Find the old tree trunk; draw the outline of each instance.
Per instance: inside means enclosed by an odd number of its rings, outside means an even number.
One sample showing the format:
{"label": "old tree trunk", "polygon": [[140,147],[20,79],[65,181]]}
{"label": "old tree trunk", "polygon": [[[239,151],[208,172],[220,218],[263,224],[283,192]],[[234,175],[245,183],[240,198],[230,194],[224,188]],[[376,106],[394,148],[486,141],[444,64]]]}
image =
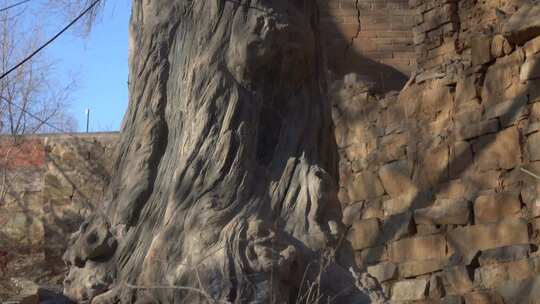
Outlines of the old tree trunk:
{"label": "old tree trunk", "polygon": [[[104,303],[306,303],[320,297],[333,303],[371,303],[366,292],[357,288],[350,272],[333,260],[327,249],[339,247],[342,232],[339,207],[336,197],[336,156],[328,103],[325,99],[317,7],[315,1],[301,0],[196,0],[134,0],[130,30],[130,102],[118,151],[116,168],[105,207],[82,225],[80,231],[74,235],[65,258],[71,268],[65,283],[65,294],[81,302]],[[343,265],[351,259],[347,254],[337,254]]]}

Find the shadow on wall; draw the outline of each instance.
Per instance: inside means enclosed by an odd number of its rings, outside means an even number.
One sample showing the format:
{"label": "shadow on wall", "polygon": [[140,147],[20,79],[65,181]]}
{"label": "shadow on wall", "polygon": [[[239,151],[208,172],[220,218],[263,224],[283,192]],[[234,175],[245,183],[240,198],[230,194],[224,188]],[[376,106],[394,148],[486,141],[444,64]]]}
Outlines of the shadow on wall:
{"label": "shadow on wall", "polygon": [[[518,138],[516,145],[527,148],[528,137],[537,132],[540,128],[537,121],[540,117],[532,117],[532,111],[527,111],[540,96],[540,79],[519,82],[520,76],[511,74],[508,70],[518,70],[523,62],[504,61],[513,54],[490,63],[489,67],[481,70],[476,89],[483,88],[483,92],[473,101],[475,108],[469,108],[471,117],[466,121],[459,121],[465,116],[455,114],[465,109],[465,105],[456,103],[456,85],[461,81],[466,82],[471,80],[458,77],[458,83],[444,84],[452,91],[451,105],[423,98],[414,92],[396,102],[405,109],[393,118],[393,122],[403,122],[404,126],[403,131],[383,136],[404,135],[406,145],[412,143],[418,150],[412,152],[415,156],[405,154],[406,159],[412,162],[413,169],[409,177],[412,184],[418,190],[409,201],[407,210],[395,213],[385,219],[380,227],[378,236],[369,243],[376,245],[362,250],[362,260],[367,261],[365,266],[379,263],[385,251],[380,248],[391,241],[418,236],[416,228],[404,235],[403,229],[396,229],[408,213],[412,217],[415,210],[432,206],[436,198],[448,191],[452,181],[462,181],[473,188],[468,199],[470,205],[483,189],[496,192],[509,191],[520,193],[529,184],[535,185],[540,182],[520,171],[522,167],[533,166],[540,168],[528,154],[527,149],[521,148],[521,154],[514,158],[510,155],[517,153],[506,139],[501,139],[503,132],[514,132]],[[473,244],[468,248],[471,252],[460,250],[465,248],[459,238],[451,237],[446,233],[454,230],[453,225],[439,225],[439,231],[431,234],[442,234],[447,243],[447,248],[453,248],[452,262],[460,264],[466,264],[471,281],[475,280],[474,273],[479,264],[471,260],[471,254],[478,256]],[[442,166],[429,167],[430,163],[423,161],[429,151],[420,149],[418,144],[429,140],[432,132],[439,142],[437,146],[446,146],[448,158]],[[449,117],[446,121],[442,120],[420,121],[418,117],[422,115],[422,111],[431,111],[430,106],[441,111],[446,111],[440,106],[449,106]],[[346,122],[350,125],[361,124],[366,117],[381,116],[375,110],[361,108],[364,112],[354,114],[356,121]],[[497,81],[501,76],[504,81],[512,81],[517,88],[510,96],[501,95],[500,90],[508,95],[508,86],[502,81]],[[429,183],[420,182],[415,178],[419,171],[429,172]],[[486,179],[488,172],[496,176],[497,185],[486,187]],[[524,303],[532,293],[525,286],[520,296]],[[540,59],[529,68],[530,71],[540,71]],[[413,91],[418,84],[413,83],[405,89],[422,94],[423,90]],[[463,143],[469,148],[452,150],[456,143]],[[381,166],[401,160],[397,158],[382,162]],[[495,76],[488,85],[486,77],[488,73]],[[466,225],[478,225],[472,217]],[[438,122],[444,131],[437,135]],[[469,132],[470,136],[455,135],[462,132]],[[469,176],[472,172],[480,175],[473,179]],[[406,108],[418,110],[411,115]],[[504,165],[511,156],[511,166]],[[388,151],[378,150],[379,155]],[[380,179],[376,172],[372,177]],[[520,208],[529,208],[526,203]],[[496,238],[496,236],[486,236],[486,238]],[[367,207],[364,203],[362,210]]]}
{"label": "shadow on wall", "polygon": [[[377,93],[386,93],[390,91],[400,91],[408,80],[409,76],[392,66],[377,61],[366,56],[359,51],[354,45],[360,43],[357,41],[352,41],[350,37],[346,37],[334,19],[324,18],[322,22],[322,36],[326,54],[328,67],[334,75],[336,79],[343,79],[344,75],[351,73],[357,73],[368,82],[374,83],[374,88]],[[369,52],[376,56],[386,56],[390,58],[393,56],[392,52],[381,50],[378,52]]]}

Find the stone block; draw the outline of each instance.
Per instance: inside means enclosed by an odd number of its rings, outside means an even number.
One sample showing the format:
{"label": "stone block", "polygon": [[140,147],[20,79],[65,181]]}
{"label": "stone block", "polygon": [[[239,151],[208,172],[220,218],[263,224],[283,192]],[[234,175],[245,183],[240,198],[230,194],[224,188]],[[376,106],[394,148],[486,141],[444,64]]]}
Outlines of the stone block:
{"label": "stone block", "polygon": [[527,117],[528,112],[527,103],[529,98],[525,95],[520,95],[511,100],[492,105],[486,108],[485,118],[490,119],[498,118],[501,123],[502,127],[506,127],[526,117]]}
{"label": "stone block", "polygon": [[513,48],[506,38],[502,35],[495,35],[492,40],[491,43],[491,57],[494,58],[502,57],[511,53],[513,49]]}
{"label": "stone block", "polygon": [[461,107],[464,105],[469,103],[478,97],[477,86],[476,78],[474,74],[472,75],[466,75],[463,73],[459,75],[458,81],[456,87],[455,100],[457,107]]}
{"label": "stone block", "polygon": [[392,288],[392,300],[397,301],[412,301],[425,299],[427,295],[429,284],[429,279],[415,279],[413,280],[398,281],[394,284]]}
{"label": "stone block", "polygon": [[351,182],[348,187],[348,191],[350,199],[354,202],[364,200],[370,198],[374,198],[380,196],[384,194],[384,190],[377,176],[371,172],[367,171],[362,171],[354,176],[351,180]]}
{"label": "stone block", "polygon": [[399,240],[388,245],[389,257],[391,261],[398,263],[413,260],[422,260],[441,259],[446,256],[446,241],[444,235],[431,235],[429,236],[423,236]]}
{"label": "stone block", "polygon": [[409,236],[415,233],[415,229],[412,213],[410,212],[405,212],[403,213],[395,214],[388,217],[384,220],[382,231],[384,238],[385,242],[394,240],[398,240]]}
{"label": "stone block", "polygon": [[530,245],[527,244],[523,245],[518,245],[506,246],[492,249],[482,250],[478,258],[480,266],[484,266],[501,263],[510,262],[526,258],[528,257],[530,250]]}
{"label": "stone block", "polygon": [[523,45],[526,42],[540,35],[540,6],[532,2],[525,2],[520,7],[504,24],[502,30],[503,35],[511,42],[519,45]]}
{"label": "stone block", "polygon": [[472,61],[473,65],[482,65],[487,63],[492,60],[491,51],[491,37],[482,35],[477,35],[471,39]]}
{"label": "stone block", "polygon": [[437,274],[431,276],[429,282],[428,298],[438,302],[441,299],[445,292],[443,284],[441,277]]}
{"label": "stone block", "polygon": [[463,297],[459,295],[448,295],[444,297],[443,297],[440,302],[442,304],[463,304]]}
{"label": "stone block", "polygon": [[490,224],[479,224],[471,226],[461,227],[452,230],[447,233],[449,252],[454,253],[465,254],[478,251],[510,245],[525,244],[529,243],[529,238],[527,222],[522,219],[508,219],[498,223]]}
{"label": "stone block", "polygon": [[497,59],[495,63],[488,68],[486,74],[481,96],[483,104],[493,104],[511,100],[520,95],[524,92],[525,86],[519,81],[520,69],[521,66],[524,61],[524,52],[520,49],[518,49],[511,54]]}
{"label": "stone block", "polygon": [[497,120],[491,119],[493,120],[488,120],[475,123],[470,123],[462,124],[458,122],[456,125],[454,136],[455,136],[456,140],[466,140],[490,133],[496,133],[499,129],[499,124]]}
{"label": "stone block", "polygon": [[407,161],[401,160],[403,161],[398,161],[387,164],[381,167],[379,171],[379,177],[382,183],[383,187],[390,196],[394,198],[399,196],[410,191],[415,191],[416,189],[415,185],[412,182],[410,176],[410,166]]}
{"label": "stone block", "polygon": [[441,231],[442,230],[435,225],[425,224],[419,224],[421,225],[416,225],[416,234],[419,236],[431,235],[440,233]]}
{"label": "stone block", "polygon": [[415,184],[422,188],[428,188],[448,180],[449,148],[447,145],[442,144],[437,146],[428,148],[422,151],[418,163],[416,170],[413,177]]}
{"label": "stone block", "polygon": [[459,266],[455,266],[446,268],[444,272],[444,277],[450,288],[453,293],[463,294],[472,290],[474,286],[473,282],[470,277],[466,266],[461,265]]}
{"label": "stone block", "polygon": [[537,37],[531,40],[524,44],[523,49],[525,53],[526,58],[532,57],[534,55],[539,52],[540,52],[540,36]]}
{"label": "stone block", "polygon": [[509,281],[520,281],[535,275],[535,267],[532,259],[523,259],[521,260],[499,264],[494,264],[477,268],[475,271],[475,283],[482,287],[490,289]]}
{"label": "stone block", "polygon": [[528,156],[530,161],[535,161],[540,160],[540,133],[535,133],[528,136],[527,141],[527,146]]}
{"label": "stone block", "polygon": [[390,199],[383,201],[383,206],[384,216],[387,217],[396,214],[402,213],[424,207],[429,205],[433,200],[432,194],[428,192],[413,191],[402,194],[398,197]]}
{"label": "stone block", "polygon": [[415,261],[406,261],[399,264],[399,273],[400,277],[405,278],[411,278],[430,273],[443,269],[448,263],[448,259],[431,259],[433,260]]}
{"label": "stone block", "polygon": [[429,30],[434,29],[446,23],[450,22],[454,11],[455,11],[455,3],[449,3],[439,7],[435,8],[426,12],[423,14],[424,24],[425,28]]}
{"label": "stone block", "polygon": [[440,185],[435,189],[435,193],[437,193],[437,199],[441,198],[446,199],[459,199],[472,201],[478,191],[474,185],[461,179],[454,179],[446,183]]}
{"label": "stone block", "polygon": [[478,99],[473,99],[467,102],[463,102],[462,104],[459,104],[456,96],[456,102],[452,119],[453,119],[455,125],[463,126],[469,124],[475,124],[483,120],[484,107],[477,102]]}
{"label": "stone block", "polygon": [[358,250],[370,247],[374,247],[381,244],[383,240],[379,222],[379,219],[373,218],[354,223],[348,233],[348,238],[351,242],[353,249]]}
{"label": "stone block", "polygon": [[[406,147],[408,139],[408,135],[403,133],[399,134],[391,134],[381,138],[381,142],[378,150],[376,155],[378,162],[384,164],[397,161],[406,157]],[[384,187],[384,181],[382,181],[383,185]]]}
{"label": "stone block", "polygon": [[363,202],[357,202],[359,203],[354,203],[346,206],[343,208],[343,212],[342,221],[346,226],[350,226],[354,223],[360,221],[362,218],[362,211],[363,213],[365,203]]}
{"label": "stone block", "polygon": [[363,220],[364,219],[377,218],[382,218],[384,217],[384,213],[382,207],[382,201],[388,197],[383,196],[382,198],[365,201],[365,203],[363,211],[361,215]]}
{"label": "stone block", "polygon": [[423,122],[430,122],[439,119],[448,117],[452,106],[453,99],[453,95],[449,87],[436,82],[435,82],[427,86],[419,85],[411,86],[403,90],[400,94],[399,99],[405,110],[406,116],[409,118],[414,118]]}
{"label": "stone block", "polygon": [[473,159],[472,150],[469,143],[465,141],[457,141],[452,143],[450,147],[449,168],[449,176],[451,179],[460,177],[462,172],[463,172],[469,167],[473,165]]}
{"label": "stone block", "polygon": [[531,242],[538,245],[539,243],[540,245],[540,218],[536,218],[531,221]]}
{"label": "stone block", "polygon": [[495,189],[500,185],[501,177],[501,171],[497,170],[482,171],[477,168],[472,168],[466,172],[462,176],[462,180],[466,183],[471,183],[474,187],[477,192],[483,191],[487,191]]}
{"label": "stone block", "polygon": [[[524,187],[521,191],[521,197],[523,201],[526,205],[527,211],[530,212],[530,216],[535,218],[540,216],[540,186],[534,178],[527,175],[526,178],[533,179],[535,180],[529,181],[528,182],[533,185]],[[528,170],[534,173],[539,172],[531,168],[527,168]],[[521,172],[522,176],[525,173]]]}
{"label": "stone block", "polygon": [[538,303],[538,299],[540,299],[540,276],[535,276],[533,277],[518,281],[511,281],[505,282],[496,288],[497,293],[501,295],[504,300],[504,304]]}
{"label": "stone block", "polygon": [[500,193],[481,195],[475,200],[474,207],[475,223],[480,224],[491,223],[498,222],[506,218],[519,217],[521,213],[521,202],[519,197],[519,193],[502,192]]}
{"label": "stone block", "polygon": [[470,218],[470,209],[468,201],[457,199],[437,199],[434,205],[430,207],[419,209],[414,212],[415,224],[442,225],[449,225],[453,224],[458,225],[464,225],[468,223]]}
{"label": "stone block", "polygon": [[493,292],[489,291],[476,291],[464,295],[465,304],[504,304],[503,299],[497,294]]}
{"label": "stone block", "polygon": [[376,246],[378,247],[367,248],[363,250],[355,252],[355,260],[359,267],[376,264],[388,260],[388,255],[387,251],[386,246]]}
{"label": "stone block", "polygon": [[540,78],[540,55],[536,54],[527,58],[521,67],[520,76],[520,80],[524,82],[526,81]]}
{"label": "stone block", "polygon": [[398,270],[397,266],[393,263],[388,262],[384,262],[379,264],[367,267],[367,272],[378,280],[379,283],[385,282],[397,278],[397,270]]}
{"label": "stone block", "polygon": [[519,132],[517,127],[510,127],[496,134],[483,136],[476,140],[473,145],[473,149],[475,156],[476,166],[482,171],[486,171],[494,169],[512,169],[521,163],[521,147],[519,141]]}

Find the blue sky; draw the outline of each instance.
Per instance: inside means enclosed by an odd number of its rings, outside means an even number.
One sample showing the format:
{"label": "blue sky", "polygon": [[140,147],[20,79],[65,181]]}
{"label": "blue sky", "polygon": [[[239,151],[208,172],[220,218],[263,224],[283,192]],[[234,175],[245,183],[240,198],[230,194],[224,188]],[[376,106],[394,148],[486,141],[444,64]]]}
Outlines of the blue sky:
{"label": "blue sky", "polygon": [[[84,131],[86,126],[85,109],[90,108],[90,131],[105,131],[118,130],[127,107],[128,99],[128,24],[131,11],[131,0],[115,0],[108,1],[103,12],[96,25],[88,36],[82,38],[79,32],[70,32],[62,36],[46,49],[47,55],[57,63],[55,74],[57,81],[61,83],[69,81],[71,75],[76,75],[78,88],[72,95],[70,113],[77,119],[79,131]],[[47,37],[52,35],[67,23],[63,19],[62,22],[54,22],[47,26]]]}

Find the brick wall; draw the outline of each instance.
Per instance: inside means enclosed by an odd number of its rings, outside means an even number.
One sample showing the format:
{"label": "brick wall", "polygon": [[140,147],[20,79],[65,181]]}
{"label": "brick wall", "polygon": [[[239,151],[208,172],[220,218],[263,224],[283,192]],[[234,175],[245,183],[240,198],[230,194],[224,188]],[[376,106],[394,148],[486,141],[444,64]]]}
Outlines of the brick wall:
{"label": "brick wall", "polygon": [[409,9],[407,0],[318,0],[321,10],[322,30],[330,69],[340,77],[345,74],[353,72],[365,76],[370,80],[376,82],[383,90],[400,89],[415,66],[414,53],[412,42],[412,26],[414,22],[414,11]]}

